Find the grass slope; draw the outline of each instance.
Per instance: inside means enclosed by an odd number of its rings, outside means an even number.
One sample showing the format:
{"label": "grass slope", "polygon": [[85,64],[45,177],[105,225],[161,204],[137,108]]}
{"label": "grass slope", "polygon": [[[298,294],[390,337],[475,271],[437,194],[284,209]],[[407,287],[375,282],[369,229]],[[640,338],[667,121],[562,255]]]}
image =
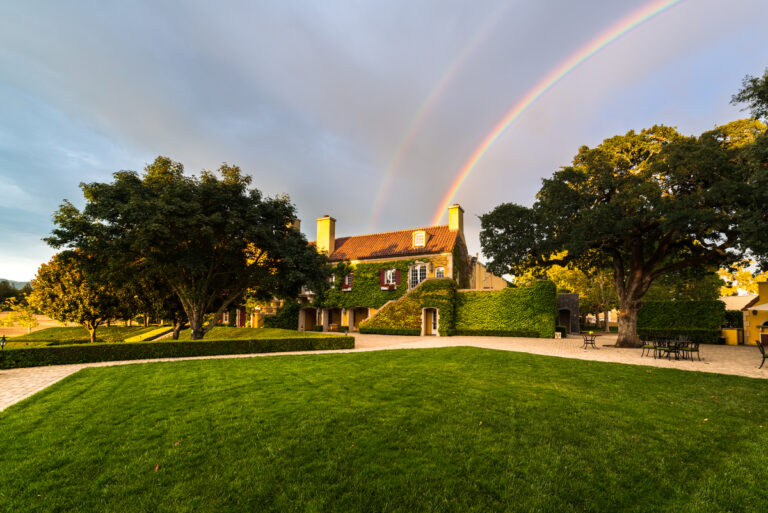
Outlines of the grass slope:
{"label": "grass slope", "polygon": [[[44,329],[9,339],[9,347],[18,346],[23,348],[23,344],[37,342],[35,343],[58,344],[69,344],[90,343],[88,331],[82,327],[55,327]],[[96,332],[97,342],[102,343],[107,343],[122,342],[126,338],[138,335],[155,330],[158,326],[142,327],[102,327],[98,328]]]}
{"label": "grass slope", "polygon": [[370,352],[366,353],[161,363],[87,369],[0,414],[2,468],[0,511],[189,511],[453,511],[664,512],[765,511],[768,495],[763,477],[768,454],[768,390],[764,381],[728,376],[574,360],[468,348]]}
{"label": "grass slope", "polygon": [[[269,338],[274,339],[299,337],[304,338],[317,337],[340,336],[340,333],[323,333],[307,331],[305,332],[275,328],[242,328],[221,326],[217,326],[205,335],[204,340],[225,340],[258,339]],[[180,333],[179,340],[191,340],[191,335],[188,329]]]}

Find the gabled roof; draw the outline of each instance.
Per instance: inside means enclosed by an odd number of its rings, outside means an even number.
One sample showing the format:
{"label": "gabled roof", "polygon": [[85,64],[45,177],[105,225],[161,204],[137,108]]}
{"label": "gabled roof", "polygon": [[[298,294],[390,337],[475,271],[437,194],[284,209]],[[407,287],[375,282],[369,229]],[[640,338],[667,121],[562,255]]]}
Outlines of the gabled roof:
{"label": "gabled roof", "polygon": [[[357,236],[341,237],[335,239],[335,250],[329,258],[332,261],[344,261],[415,256],[420,255],[450,252],[455,248],[459,230],[450,231],[448,225],[435,226]],[[412,234],[417,231],[426,231],[426,244],[422,247],[413,247],[412,240]],[[309,243],[315,245],[314,241]]]}
{"label": "gabled roof", "polygon": [[759,296],[756,296],[740,310],[745,311],[749,309],[760,301],[760,300]]}
{"label": "gabled roof", "polygon": [[758,297],[757,294],[746,294],[748,295],[734,296],[725,296],[718,298],[726,304],[726,310],[741,310],[751,303]]}

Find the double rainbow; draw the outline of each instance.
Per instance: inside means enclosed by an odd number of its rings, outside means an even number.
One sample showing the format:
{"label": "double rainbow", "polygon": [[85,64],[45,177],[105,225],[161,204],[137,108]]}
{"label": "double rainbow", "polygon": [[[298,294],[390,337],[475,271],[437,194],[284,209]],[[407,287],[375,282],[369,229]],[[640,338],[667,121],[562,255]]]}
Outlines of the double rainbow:
{"label": "double rainbow", "polygon": [[448,207],[454,200],[456,194],[468,176],[489,148],[516,119],[524,112],[541,96],[574,69],[611,43],[640,25],[685,0],[655,0],[624,18],[588,43],[578,51],[554,69],[538,83],[515,104],[485,137],[466,162],[454,180],[435,213],[433,225],[439,224]]}

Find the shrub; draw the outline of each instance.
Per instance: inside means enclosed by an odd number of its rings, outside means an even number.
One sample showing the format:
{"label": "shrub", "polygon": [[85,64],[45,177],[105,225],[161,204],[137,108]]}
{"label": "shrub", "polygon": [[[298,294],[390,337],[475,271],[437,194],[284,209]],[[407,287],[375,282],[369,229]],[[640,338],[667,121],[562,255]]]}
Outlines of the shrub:
{"label": "shrub", "polygon": [[109,344],[91,344],[10,349],[0,352],[0,368],[4,369],[24,367],[109,361],[218,355],[344,349],[354,348],[354,337],[339,336],[337,337],[305,337],[274,339],[253,339],[182,342],[174,341]]}
{"label": "shrub", "polygon": [[364,326],[360,326],[359,333],[364,334],[398,335],[407,336],[418,336],[422,333],[420,329],[402,328],[381,328]]}
{"label": "shrub", "polygon": [[656,338],[665,338],[676,339],[681,336],[686,336],[690,341],[708,344],[717,344],[721,335],[720,329],[715,330],[707,329],[665,329],[639,328],[638,333],[641,338],[645,340]]}
{"label": "shrub", "polygon": [[315,325],[312,327],[312,331],[317,332],[323,332],[323,326],[321,325]]}
{"label": "shrub", "polygon": [[286,300],[283,305],[283,306],[278,309],[275,315],[264,317],[264,328],[278,328],[292,330],[296,330],[299,322],[299,315],[301,307],[297,301]]}
{"label": "shrub", "polygon": [[555,332],[557,305],[556,286],[550,281],[545,281],[526,288],[508,288],[496,291],[462,291],[456,293],[456,317],[455,328],[456,332],[477,331],[490,332],[494,331],[535,333],[544,338],[553,338]]}
{"label": "shrub", "polygon": [[725,310],[725,320],[724,327],[733,328],[743,328],[743,312],[739,310]]}

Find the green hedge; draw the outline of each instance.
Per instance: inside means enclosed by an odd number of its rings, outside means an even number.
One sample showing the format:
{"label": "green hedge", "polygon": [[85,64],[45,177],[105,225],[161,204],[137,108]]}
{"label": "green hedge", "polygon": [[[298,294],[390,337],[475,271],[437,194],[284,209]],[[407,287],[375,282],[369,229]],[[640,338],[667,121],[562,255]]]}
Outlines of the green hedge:
{"label": "green hedge", "polygon": [[689,340],[696,342],[708,344],[718,344],[721,334],[721,330],[701,329],[664,329],[638,328],[638,334],[643,340],[647,340],[655,338],[663,338],[676,339],[681,336],[688,337]]}
{"label": "green hedge", "polygon": [[298,302],[290,300],[286,300],[283,305],[283,306],[278,309],[275,315],[265,316],[264,319],[264,328],[276,328],[292,330],[296,330],[299,322],[299,315],[301,307]]}
{"label": "green hedge", "polygon": [[109,361],[219,355],[343,349],[354,349],[354,338],[346,336],[332,337],[321,337],[278,339],[226,340],[183,342],[172,341],[110,344],[91,344],[9,349],[0,352],[0,369]]}
{"label": "green hedge", "polygon": [[739,310],[725,310],[725,321],[724,326],[731,328],[743,328],[743,312]]}
{"label": "green hedge", "polygon": [[389,329],[417,331],[421,334],[422,312],[423,308],[437,308],[439,317],[438,330],[439,334],[445,336],[454,328],[454,304],[456,293],[456,284],[454,280],[446,278],[444,279],[429,279],[423,282],[399,300],[388,303],[373,316],[361,323],[360,329]]}
{"label": "green hedge", "polygon": [[364,334],[398,335],[407,336],[418,336],[422,333],[420,329],[394,328],[379,328],[363,326],[360,326],[359,333]]}
{"label": "green hedge", "polygon": [[508,288],[496,291],[461,291],[456,293],[456,312],[455,331],[498,331],[535,333],[544,338],[553,338],[555,333],[557,306],[557,292],[553,282],[545,281],[526,288]]}
{"label": "green hedge", "polygon": [[498,330],[477,330],[455,329],[450,331],[449,335],[462,336],[481,336],[504,337],[515,337],[536,338],[540,337],[539,333],[535,331]]}
{"label": "green hedge", "polygon": [[650,301],[644,302],[638,316],[638,333],[641,329],[688,330],[719,330],[725,321],[725,304],[721,301],[715,300],[713,301]]}

